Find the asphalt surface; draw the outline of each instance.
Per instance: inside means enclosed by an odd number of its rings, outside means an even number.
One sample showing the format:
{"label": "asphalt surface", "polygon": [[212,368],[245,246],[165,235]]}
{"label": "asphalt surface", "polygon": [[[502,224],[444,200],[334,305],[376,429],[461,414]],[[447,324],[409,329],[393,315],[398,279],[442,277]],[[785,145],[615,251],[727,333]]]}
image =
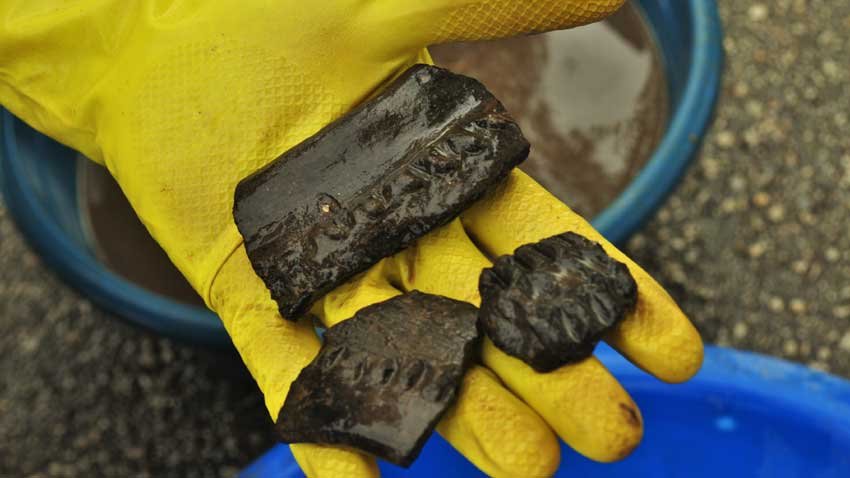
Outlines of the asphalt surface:
{"label": "asphalt surface", "polygon": [[[726,30],[727,72],[716,122],[705,143],[703,155],[666,206],[628,245],[628,252],[667,287],[710,342],[775,355],[850,377],[850,238],[848,234],[850,194],[850,69],[846,55],[850,48],[850,3],[831,0],[781,0],[762,2],[724,0],[720,2]],[[195,349],[153,336],[115,320],[59,281],[28,248],[0,204],[0,477],[154,476],[159,477],[231,476],[275,442],[269,420],[254,384],[233,356]]]}

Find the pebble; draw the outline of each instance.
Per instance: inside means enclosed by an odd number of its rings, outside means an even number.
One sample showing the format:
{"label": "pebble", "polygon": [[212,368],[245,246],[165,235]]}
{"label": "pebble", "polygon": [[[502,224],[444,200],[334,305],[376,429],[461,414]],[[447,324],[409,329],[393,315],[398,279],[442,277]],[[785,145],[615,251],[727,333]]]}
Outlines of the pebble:
{"label": "pebble", "polygon": [[838,319],[845,319],[850,318],[850,306],[846,305],[837,306],[832,309],[832,315]]}
{"label": "pebble", "polygon": [[841,69],[835,61],[827,60],[822,63],[822,68],[824,73],[829,77],[836,79],[840,77]]}
{"label": "pebble", "polygon": [[797,344],[794,340],[788,339],[783,344],[783,351],[786,356],[793,356],[797,354],[798,348]]}
{"label": "pebble", "polygon": [[704,173],[707,179],[712,179],[716,178],[719,174],[719,162],[711,158],[704,158],[700,163]]}
{"label": "pebble", "polygon": [[733,133],[728,131],[722,131],[716,134],[716,139],[717,143],[720,147],[725,148],[731,148],[735,143],[735,137]]}
{"label": "pebble", "polygon": [[799,220],[804,224],[810,226],[816,225],[818,221],[815,215],[807,211],[801,211],[799,215]]}
{"label": "pebble", "polygon": [[735,212],[738,207],[737,203],[734,199],[730,198],[725,198],[721,203],[720,208],[722,212],[729,213]]}
{"label": "pebble", "polygon": [[745,109],[749,115],[755,118],[759,118],[763,115],[764,111],[763,105],[757,101],[751,100],[746,103]]}
{"label": "pebble", "polygon": [[733,88],[733,95],[739,98],[742,98],[747,96],[749,92],[749,86],[744,82],[737,82]]}
{"label": "pebble", "polygon": [[758,258],[765,254],[767,249],[767,245],[763,242],[760,241],[752,244],[749,246],[748,251],[749,255],[754,258]]}
{"label": "pebble", "polygon": [[815,370],[821,371],[824,372],[828,372],[829,370],[829,365],[826,363],[819,361],[813,361],[808,363],[807,362],[807,366]]}
{"label": "pebble", "polygon": [[825,250],[825,257],[827,261],[832,262],[836,262],[841,259],[841,254],[839,250],[833,247],[830,247]]}
{"label": "pebble", "polygon": [[769,11],[767,6],[761,3],[758,3],[751,5],[748,11],[748,15],[750,19],[755,22],[759,22],[765,20],[768,16]]}
{"label": "pebble", "polygon": [[763,192],[759,192],[753,196],[753,202],[757,207],[763,207],[767,206],[770,202],[770,197],[767,193]]}
{"label": "pebble", "polygon": [[792,269],[795,273],[800,274],[804,274],[808,271],[809,267],[809,263],[804,260],[798,260],[793,262]]}
{"label": "pebble", "polygon": [[774,297],[769,298],[768,306],[771,311],[776,312],[781,312],[785,310],[785,304],[784,300],[780,297]]}
{"label": "pebble", "polygon": [[803,300],[798,298],[790,299],[789,305],[789,309],[796,314],[802,314],[806,312],[807,308],[807,304]]}
{"label": "pebble", "polygon": [[772,206],[768,209],[767,214],[769,220],[775,223],[781,222],[785,216],[785,210],[784,205],[778,204]]}
{"label": "pebble", "polygon": [[847,352],[850,352],[850,331],[849,331],[845,333],[845,334],[842,338],[839,344],[839,348]]}
{"label": "pebble", "polygon": [[734,175],[730,180],[730,188],[734,191],[741,191],[745,189],[747,185],[747,181],[743,176],[739,175]]}
{"label": "pebble", "polygon": [[735,323],[733,330],[733,336],[737,339],[741,339],[746,336],[748,331],[748,327],[746,323],[742,322]]}

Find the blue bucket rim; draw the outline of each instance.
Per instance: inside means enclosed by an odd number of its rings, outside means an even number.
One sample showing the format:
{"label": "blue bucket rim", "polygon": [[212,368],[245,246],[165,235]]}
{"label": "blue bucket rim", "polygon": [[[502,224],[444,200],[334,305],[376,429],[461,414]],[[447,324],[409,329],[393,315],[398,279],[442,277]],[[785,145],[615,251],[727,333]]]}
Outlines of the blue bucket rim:
{"label": "blue bucket rim", "polygon": [[[11,159],[17,149],[14,132],[15,124],[21,121],[3,109],[2,157],[0,163],[0,183],[11,214],[35,250],[62,276],[76,288],[123,319],[158,333],[192,343],[223,347],[231,343],[226,331],[216,314],[205,308],[188,305],[160,296],[130,282],[104,268],[91,256],[86,254],[62,232],[39,203],[34,191],[21,187],[20,182],[10,179],[23,177],[22,167]],[[715,2],[700,0],[688,0],[690,4],[693,40],[691,48],[692,63],[683,96],[676,109],[661,143],[645,166],[620,196],[592,221],[594,227],[614,243],[620,243],[645,222],[672,191],[695,155],[701,138],[709,126],[719,92],[723,57],[722,50],[722,32]]]}
{"label": "blue bucket rim", "polygon": [[661,143],[639,173],[619,196],[591,222],[612,243],[620,244],[649,219],[675,187],[700,148],[700,142],[710,125],[720,91],[724,58],[722,40],[722,26],[715,1],[689,0],[691,25],[693,40],[691,47],[692,68],[689,72],[683,95],[675,110]]}

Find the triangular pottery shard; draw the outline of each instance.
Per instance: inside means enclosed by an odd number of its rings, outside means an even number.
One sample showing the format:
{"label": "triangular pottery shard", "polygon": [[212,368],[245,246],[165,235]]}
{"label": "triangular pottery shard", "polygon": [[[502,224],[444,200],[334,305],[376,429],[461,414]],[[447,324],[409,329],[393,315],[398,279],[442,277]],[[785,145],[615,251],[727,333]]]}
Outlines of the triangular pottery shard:
{"label": "triangular pottery shard", "polygon": [[465,372],[473,359],[480,336],[477,326],[478,309],[471,305],[443,297],[414,292],[362,309],[352,318],[326,330],[325,342],[318,356],[300,374],[293,384],[278,417],[277,428],[283,441],[289,443],[316,443],[351,446],[402,466],[408,466],[413,462],[442,415],[454,401]]}
{"label": "triangular pottery shard", "polygon": [[477,81],[433,66],[415,65],[379,94],[238,184],[235,197],[234,216],[253,267],[270,290],[284,318],[298,320],[318,298],[385,257],[398,252],[429,231],[452,220],[508,175],[529,153],[529,144],[500,102]]}

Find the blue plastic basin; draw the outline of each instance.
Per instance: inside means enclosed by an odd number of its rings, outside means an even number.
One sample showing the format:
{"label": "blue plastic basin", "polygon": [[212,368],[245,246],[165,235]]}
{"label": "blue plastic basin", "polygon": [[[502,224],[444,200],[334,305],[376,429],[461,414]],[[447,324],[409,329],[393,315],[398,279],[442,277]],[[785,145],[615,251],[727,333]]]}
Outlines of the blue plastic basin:
{"label": "blue plastic basin", "polygon": [[[130,321],[161,334],[192,343],[227,346],[230,342],[222,325],[215,315],[206,309],[185,305],[150,292],[127,281],[106,269],[91,253],[80,228],[76,186],[76,153],[36,132],[4,110],[3,114],[2,155],[0,159],[0,182],[8,209],[28,241],[50,266],[68,282],[105,308]],[[637,2],[654,31],[664,58],[670,92],[672,114],[667,133],[652,158],[621,196],[592,221],[606,237],[616,243],[622,243],[656,210],[675,186],[698,149],[700,141],[710,121],[719,88],[722,62],[721,31],[715,3],[710,0],[642,0]]]}
{"label": "blue plastic basin", "polygon": [[[642,411],[645,424],[645,437],[639,448],[624,461],[605,465],[593,462],[563,446],[561,466],[555,477],[574,478],[628,477],[679,478],[780,478],[791,477],[850,478],[850,383],[798,365],[753,354],[712,347],[707,348],[704,367],[694,380],[682,385],[664,384],[632,366],[607,346],[600,346],[596,354],[629,391]],[[436,434],[429,441],[418,459],[409,471],[381,462],[382,478],[467,478],[484,476]],[[278,445],[244,471],[239,478],[286,478],[303,477],[286,445]]]}

